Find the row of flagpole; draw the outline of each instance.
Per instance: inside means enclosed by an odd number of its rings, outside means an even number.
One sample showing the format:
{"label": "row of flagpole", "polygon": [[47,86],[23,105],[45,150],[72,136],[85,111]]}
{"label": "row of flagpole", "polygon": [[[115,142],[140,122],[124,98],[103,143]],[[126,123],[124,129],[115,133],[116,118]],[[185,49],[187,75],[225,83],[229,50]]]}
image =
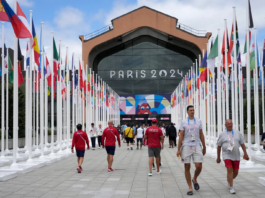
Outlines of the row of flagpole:
{"label": "row of flagpole", "polygon": [[[40,50],[38,43],[33,22],[32,11],[30,11],[30,24],[23,24],[28,27],[29,34],[19,38],[28,38],[26,54],[25,101],[25,145],[24,150],[18,148],[18,129],[18,112],[19,108],[18,103],[18,88],[23,81],[18,77],[21,77],[21,62],[18,62],[18,54],[20,51],[18,37],[19,33],[15,32],[14,39],[14,56],[13,67],[14,72],[13,77],[14,81],[13,90],[13,162],[10,167],[14,169],[20,167],[16,160],[21,157],[18,152],[23,150],[28,157],[27,163],[36,163],[33,157],[39,154],[38,160],[44,161],[55,158],[59,155],[70,153],[70,132],[74,133],[76,124],[80,123],[84,126],[83,128],[88,134],[90,123],[94,122],[97,127],[100,123],[103,128],[107,127],[107,121],[112,119],[116,127],[120,122],[119,99],[119,95],[96,74],[89,67],[79,60],[78,75],[76,69],[74,52],[72,56],[72,65],[71,70],[72,78],[70,83],[70,70],[68,62],[68,48],[66,48],[66,57],[63,69],[63,62],[61,58],[61,40],[59,47],[59,56],[58,54],[53,32],[51,34],[52,41],[51,50],[51,66],[49,63],[49,59],[44,50],[43,36],[43,30],[44,22],[41,23],[41,27]],[[4,43],[4,23],[2,23],[2,93],[1,104],[2,108],[1,115],[2,138],[1,145],[1,156],[0,161],[7,160],[6,156],[10,154],[8,147],[8,107],[8,79],[9,71],[4,72],[4,68],[13,65],[8,59],[9,55]],[[55,131],[54,119],[55,111],[54,107],[55,91],[56,89],[56,122],[57,142],[54,141]],[[4,76],[6,73],[6,118],[4,114],[5,99],[4,98]],[[51,112],[50,126],[51,132],[51,140],[49,144],[48,140],[48,128],[49,112]],[[2,1],[5,10],[11,9],[5,1]],[[6,132],[6,150],[4,153],[4,134]],[[16,16],[18,3],[15,0],[15,8],[14,12]],[[50,91],[50,106],[47,99]],[[6,119],[6,129],[4,125]],[[22,12],[20,6],[19,11]],[[12,25],[15,31],[13,23]],[[71,119],[72,114],[72,123]]]}
{"label": "row of flagpole", "polygon": [[[215,151],[217,138],[221,131],[225,131],[225,119],[231,119],[234,124],[234,129],[239,130],[244,137],[244,113],[243,105],[244,101],[243,94],[244,89],[243,84],[243,77],[240,48],[238,36],[238,30],[236,18],[236,8],[233,6],[233,18],[230,42],[230,47],[228,42],[227,23],[225,18],[224,23],[224,32],[222,48],[220,46],[220,31],[218,28],[218,34],[212,46],[208,44],[202,61],[196,59],[195,63],[176,88],[171,96],[172,118],[179,128],[181,119],[185,119],[187,115],[185,110],[187,105],[195,105],[196,116],[202,120],[205,135],[207,139],[207,145],[211,151]],[[264,57],[258,55],[256,28],[253,29],[254,35],[254,41],[250,52],[250,39],[251,30],[254,26],[251,12],[250,1],[246,0],[246,11],[247,27],[245,47],[244,53],[246,54],[246,87],[247,93],[246,100],[247,112],[246,116],[247,120],[247,132],[248,152],[251,160],[245,164],[249,166],[253,166],[252,156],[257,156],[262,155],[260,148],[260,128],[259,117],[262,116],[262,120],[263,132],[265,132],[264,113],[264,77],[263,68],[265,65]],[[253,94],[254,102],[254,114],[255,128],[255,144],[252,146],[251,139],[251,73],[253,70],[254,82]],[[259,84],[258,79],[259,77],[261,85],[262,107],[259,106]],[[260,108],[262,108],[262,115],[258,113]],[[258,78],[258,67],[260,68]],[[231,67],[231,74],[228,73]],[[263,56],[265,51],[263,47]],[[225,74],[222,72],[225,68]],[[229,79],[231,83],[229,87]],[[199,68],[196,67],[199,63]],[[214,73],[216,69],[217,74]]]}

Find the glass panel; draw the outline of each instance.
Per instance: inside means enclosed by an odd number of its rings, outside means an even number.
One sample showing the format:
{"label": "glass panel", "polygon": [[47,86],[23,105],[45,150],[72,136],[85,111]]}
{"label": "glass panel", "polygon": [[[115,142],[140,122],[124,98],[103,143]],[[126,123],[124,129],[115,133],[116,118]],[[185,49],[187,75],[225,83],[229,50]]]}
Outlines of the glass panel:
{"label": "glass panel", "polygon": [[[179,53],[180,48],[173,45],[149,36],[142,36],[109,50],[110,55],[100,61],[98,65],[98,75],[105,81],[119,94],[171,94],[185,74],[186,74],[193,64],[193,62],[191,58],[183,54]],[[112,54],[112,56],[110,52],[116,52]]]}

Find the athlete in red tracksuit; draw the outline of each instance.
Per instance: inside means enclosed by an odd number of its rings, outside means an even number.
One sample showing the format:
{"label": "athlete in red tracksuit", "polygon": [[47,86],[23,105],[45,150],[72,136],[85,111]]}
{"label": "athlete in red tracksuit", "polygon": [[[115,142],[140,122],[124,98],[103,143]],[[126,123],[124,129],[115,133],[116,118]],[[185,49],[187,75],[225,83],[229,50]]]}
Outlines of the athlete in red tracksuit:
{"label": "athlete in red tracksuit", "polygon": [[74,133],[72,141],[72,153],[74,153],[73,147],[74,148],[75,146],[76,152],[78,165],[77,169],[78,173],[81,173],[82,169],[81,165],[82,165],[84,157],[85,151],[85,147],[87,143],[87,150],[89,150],[89,144],[88,137],[86,133],[87,132],[82,131],[82,125],[80,124],[76,125],[77,131]]}
{"label": "athlete in red tracksuit", "polygon": [[102,148],[106,147],[105,148],[107,153],[108,169],[108,173],[109,172],[113,171],[112,166],[113,161],[113,157],[115,153],[115,148],[116,144],[115,142],[117,137],[119,147],[121,146],[120,137],[120,136],[117,129],[113,127],[113,122],[114,121],[110,120],[108,122],[108,127],[104,129],[102,136]]}

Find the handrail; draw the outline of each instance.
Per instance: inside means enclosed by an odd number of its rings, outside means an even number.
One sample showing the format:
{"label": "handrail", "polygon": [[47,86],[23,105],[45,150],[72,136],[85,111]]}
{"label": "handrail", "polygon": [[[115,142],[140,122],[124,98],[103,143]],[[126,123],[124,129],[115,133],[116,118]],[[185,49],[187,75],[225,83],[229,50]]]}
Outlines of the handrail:
{"label": "handrail", "polygon": [[181,23],[177,23],[177,27],[176,25],[177,28],[185,31],[194,35],[199,36],[205,36],[206,34],[206,30],[197,30],[190,27],[186,25]]}
{"label": "handrail", "polygon": [[[190,27],[181,23],[177,23],[177,24],[176,28],[180,29],[197,36],[204,36],[206,35],[206,31],[204,30],[197,30]],[[110,25],[104,26],[104,27],[97,30],[86,35],[84,35],[84,40],[89,40],[104,33],[109,31],[113,29],[113,28],[112,24],[108,24]]]}
{"label": "handrail", "polygon": [[113,26],[111,25],[112,24],[108,25],[100,29],[86,35],[84,35],[84,40],[89,40],[95,37],[111,30],[112,28],[113,30]]}

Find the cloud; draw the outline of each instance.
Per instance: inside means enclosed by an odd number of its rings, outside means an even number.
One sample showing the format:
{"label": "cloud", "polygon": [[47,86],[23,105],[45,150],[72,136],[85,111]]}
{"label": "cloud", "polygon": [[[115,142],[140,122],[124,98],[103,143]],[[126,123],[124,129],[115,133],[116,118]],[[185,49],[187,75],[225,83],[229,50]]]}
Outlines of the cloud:
{"label": "cloud", "polygon": [[[34,5],[34,2],[30,0],[17,0],[17,2],[18,2],[20,6],[31,7]],[[16,1],[12,0],[7,0],[8,4],[13,8],[14,6],[14,2]]]}
{"label": "cloud", "polygon": [[65,28],[74,27],[78,26],[84,22],[84,18],[85,14],[78,9],[76,8],[71,7],[67,6],[69,7],[62,8],[57,14],[54,19],[54,21],[58,26],[60,28]]}

